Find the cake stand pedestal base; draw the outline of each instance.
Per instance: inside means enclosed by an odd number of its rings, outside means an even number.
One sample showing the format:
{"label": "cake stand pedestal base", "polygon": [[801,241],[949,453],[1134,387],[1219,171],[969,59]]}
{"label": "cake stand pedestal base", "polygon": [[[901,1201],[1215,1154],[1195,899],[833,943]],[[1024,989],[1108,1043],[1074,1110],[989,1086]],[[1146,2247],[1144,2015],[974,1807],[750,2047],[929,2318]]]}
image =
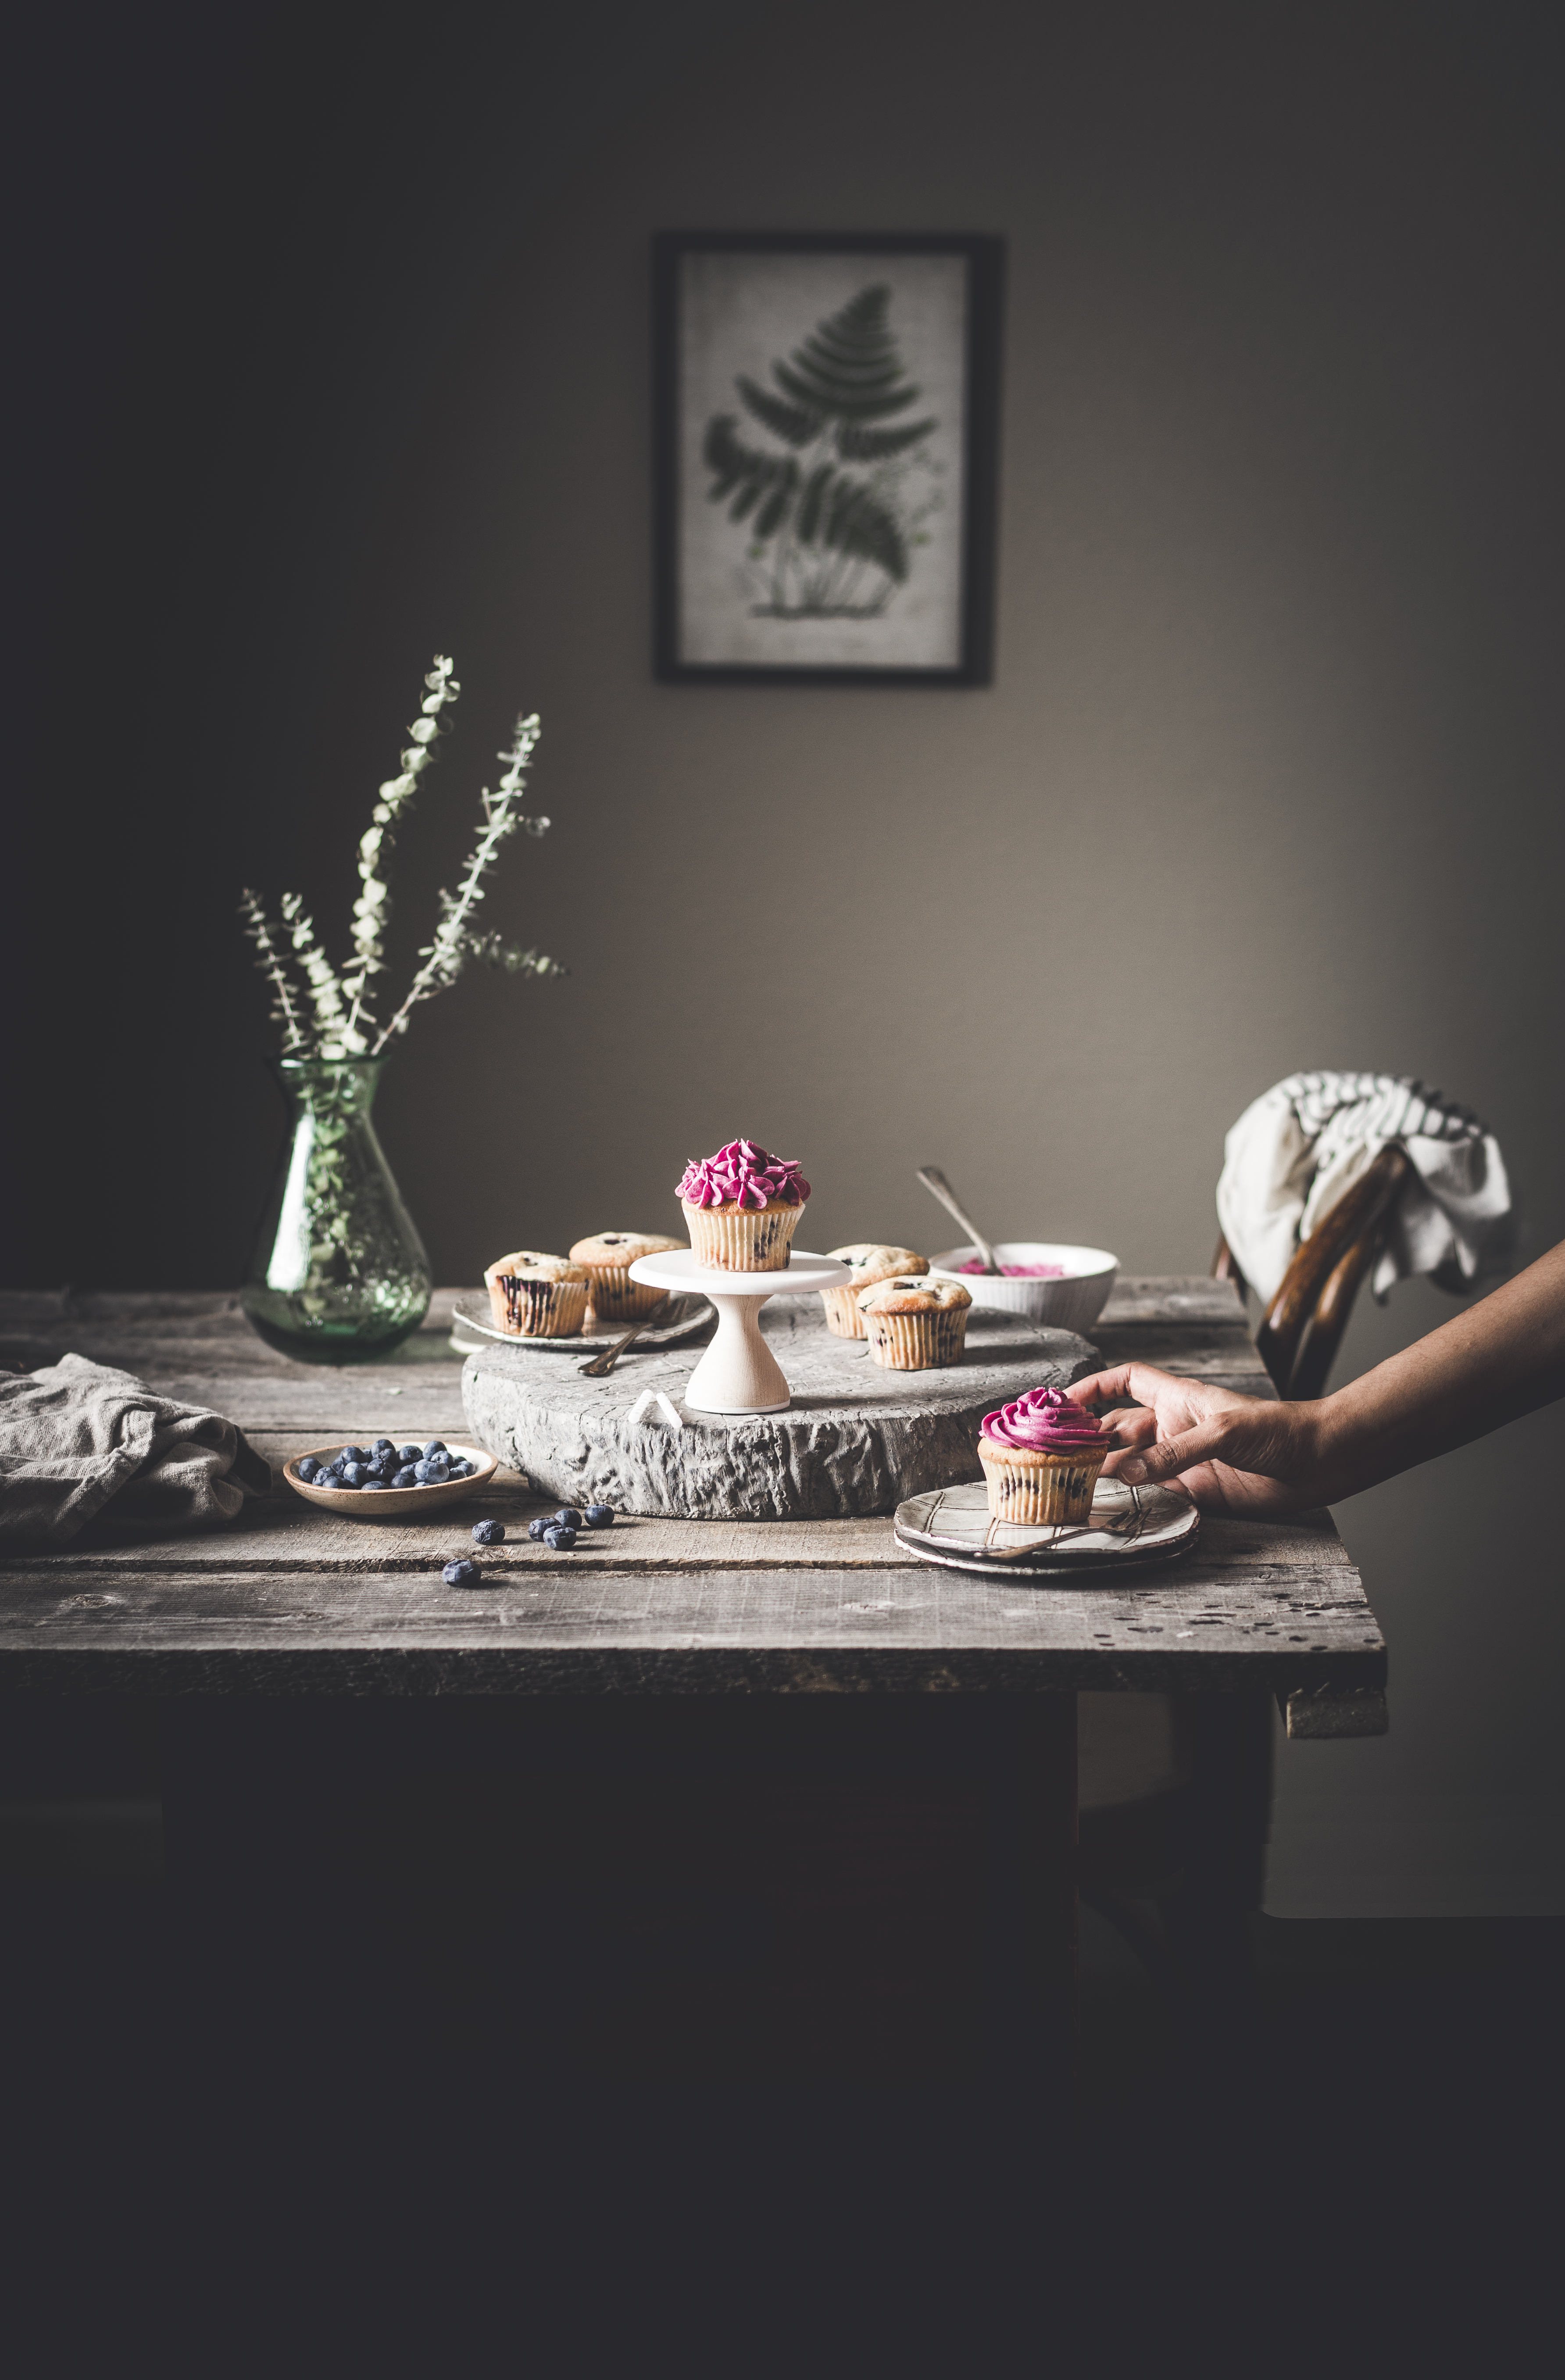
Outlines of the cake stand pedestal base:
{"label": "cake stand pedestal base", "polygon": [[775,1293],[813,1293],[843,1285],[851,1278],[848,1266],[795,1249],[786,1269],[769,1273],[742,1274],[698,1265],[690,1250],[640,1258],[630,1267],[632,1280],[677,1293],[699,1293],[709,1299],[719,1317],[716,1332],[687,1381],[683,1401],[689,1410],[721,1415],[766,1415],[787,1411],[792,1402],[789,1382],[760,1331],[760,1307]]}

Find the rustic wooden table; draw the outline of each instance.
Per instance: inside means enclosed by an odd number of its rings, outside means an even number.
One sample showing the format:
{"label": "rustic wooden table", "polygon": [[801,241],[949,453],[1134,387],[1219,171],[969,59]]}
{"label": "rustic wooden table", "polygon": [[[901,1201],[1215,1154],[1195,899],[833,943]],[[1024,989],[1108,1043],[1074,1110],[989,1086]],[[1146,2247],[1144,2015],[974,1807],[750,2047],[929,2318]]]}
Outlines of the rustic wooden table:
{"label": "rustic wooden table", "polygon": [[[896,1858],[898,1828],[938,1836],[952,1805],[929,1785],[939,1776],[977,1799],[989,1898],[986,2032],[1012,2068],[1018,2032],[1040,2046],[1069,2034],[1075,1694],[1080,1690],[1277,1694],[1294,1734],[1369,1734],[1385,1727],[1386,1649],[1356,1571],[1325,1512],[1272,1524],[1207,1519],[1194,1555],[1116,1585],[1004,1585],[907,1560],[886,1521],[729,1524],[628,1519],[563,1557],[528,1540],[524,1523],[545,1504],[512,1474],[481,1499],[419,1525],[333,1520],[281,1485],[225,1531],[154,1547],[91,1548],[11,1560],[0,1575],[0,1694],[70,1703],[154,1701],[164,1717],[170,1862],[189,1878],[321,1863],[321,1809],[352,1791],[383,1802],[411,1764],[426,1780],[482,1750],[489,1773],[532,1778],[511,1808],[580,1813],[589,1804],[622,1843],[645,1840],[659,1776],[667,1828],[707,1828],[718,1863],[750,1859],[761,1835],[807,1898],[837,1859],[844,1895]],[[426,1328],[384,1364],[339,1368],[299,1366],[261,1345],[228,1294],[8,1294],[0,1295],[0,1361],[32,1369],[74,1350],[230,1415],[275,1466],[307,1447],[354,1436],[461,1434],[461,1360],[449,1347],[450,1293],[438,1294]],[[1171,1277],[1122,1280],[1092,1337],[1110,1361],[1135,1356],[1261,1395],[1270,1391],[1230,1283]],[[439,1572],[487,1514],[507,1523],[506,1544],[483,1555],[482,1590],[447,1589]],[[868,1837],[856,1818],[892,1776],[903,1780]],[[576,1777],[564,1802],[538,1781]]]}

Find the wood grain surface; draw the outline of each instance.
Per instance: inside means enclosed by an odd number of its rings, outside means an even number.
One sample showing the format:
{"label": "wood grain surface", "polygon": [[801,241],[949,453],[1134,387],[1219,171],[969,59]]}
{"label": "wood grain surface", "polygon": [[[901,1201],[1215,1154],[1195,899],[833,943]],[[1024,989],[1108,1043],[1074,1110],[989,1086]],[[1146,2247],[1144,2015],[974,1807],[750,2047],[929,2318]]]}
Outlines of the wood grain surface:
{"label": "wood grain surface", "polygon": [[[890,1521],[757,1522],[623,1521],[561,1557],[526,1539],[526,1519],[549,1505],[514,1475],[500,1476],[479,1505],[459,1506],[446,1523],[358,1523],[313,1511],[282,1488],[227,1530],[152,1548],[94,1547],[11,1560],[0,1574],[0,1685],[29,1693],[259,1694],[959,1693],[1261,1687],[1307,1696],[1312,1732],[1327,1732],[1333,1696],[1374,1695],[1385,1683],[1386,1650],[1358,1576],[1327,1513],[1267,1524],[1208,1519],[1188,1560],[1114,1587],[1000,1585],[910,1562],[895,1545]],[[426,1327],[390,1360],[365,1367],[302,1366],[261,1345],[227,1293],[0,1293],[0,1362],[33,1369],[72,1350],[229,1415],[273,1463],[334,1436],[445,1434],[462,1428],[461,1359],[448,1348],[451,1293],[438,1293]],[[1136,1358],[1263,1394],[1268,1387],[1231,1282],[1122,1280],[1093,1336],[1110,1361]],[[439,1566],[470,1546],[468,1522],[491,1513],[507,1523],[507,1543],[479,1556],[487,1584],[478,1591],[444,1588]]]}

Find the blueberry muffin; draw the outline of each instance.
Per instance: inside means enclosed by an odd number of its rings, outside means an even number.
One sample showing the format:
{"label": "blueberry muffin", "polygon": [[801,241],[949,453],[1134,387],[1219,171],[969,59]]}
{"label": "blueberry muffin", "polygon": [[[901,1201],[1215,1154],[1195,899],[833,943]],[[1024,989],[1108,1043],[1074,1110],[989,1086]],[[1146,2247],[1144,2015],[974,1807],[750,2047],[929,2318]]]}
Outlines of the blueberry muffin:
{"label": "blueberry muffin", "polygon": [[862,1340],[867,1336],[866,1323],[856,1303],[860,1291],[894,1275],[925,1275],[929,1269],[928,1260],[910,1249],[877,1244],[851,1244],[829,1252],[830,1260],[848,1265],[853,1276],[848,1284],[820,1293],[828,1327],[835,1335]]}
{"label": "blueberry muffin", "polygon": [[484,1277],[496,1328],[511,1336],[558,1338],[580,1334],[585,1320],[588,1302],[588,1273],[579,1263],[535,1251],[518,1251],[499,1259],[487,1269]]}
{"label": "blueberry muffin", "polygon": [[796,1162],[774,1157],[755,1142],[735,1140],[707,1160],[691,1161],[677,1186],[696,1261],[702,1267],[738,1272],[772,1271],[787,1267],[792,1241],[811,1190]]}
{"label": "blueberry muffin", "polygon": [[959,1282],[946,1276],[922,1276],[898,1275],[858,1292],[857,1304],[867,1326],[870,1359],[888,1368],[912,1370],[950,1366],[961,1361],[972,1296]]}
{"label": "blueberry muffin", "polygon": [[572,1263],[585,1268],[588,1282],[588,1304],[593,1320],[599,1322],[635,1322],[655,1310],[668,1293],[630,1280],[629,1266],[640,1257],[674,1251],[683,1244],[666,1235],[608,1232],[586,1237],[574,1245],[569,1254]]}

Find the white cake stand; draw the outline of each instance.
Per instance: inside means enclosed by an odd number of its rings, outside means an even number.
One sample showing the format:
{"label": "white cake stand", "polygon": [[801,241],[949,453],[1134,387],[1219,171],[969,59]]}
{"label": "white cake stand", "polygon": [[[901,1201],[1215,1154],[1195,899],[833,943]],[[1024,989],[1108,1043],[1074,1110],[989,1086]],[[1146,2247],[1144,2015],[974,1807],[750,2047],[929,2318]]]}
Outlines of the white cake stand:
{"label": "white cake stand", "polygon": [[788,1382],[760,1332],[759,1308],[775,1293],[815,1293],[845,1284],[852,1277],[845,1264],[795,1249],[785,1270],[742,1273],[699,1266],[690,1250],[641,1257],[629,1267],[632,1280],[677,1293],[696,1293],[708,1297],[718,1314],[718,1329],[689,1378],[683,1402],[692,1410],[724,1415],[782,1412],[792,1402]]}

